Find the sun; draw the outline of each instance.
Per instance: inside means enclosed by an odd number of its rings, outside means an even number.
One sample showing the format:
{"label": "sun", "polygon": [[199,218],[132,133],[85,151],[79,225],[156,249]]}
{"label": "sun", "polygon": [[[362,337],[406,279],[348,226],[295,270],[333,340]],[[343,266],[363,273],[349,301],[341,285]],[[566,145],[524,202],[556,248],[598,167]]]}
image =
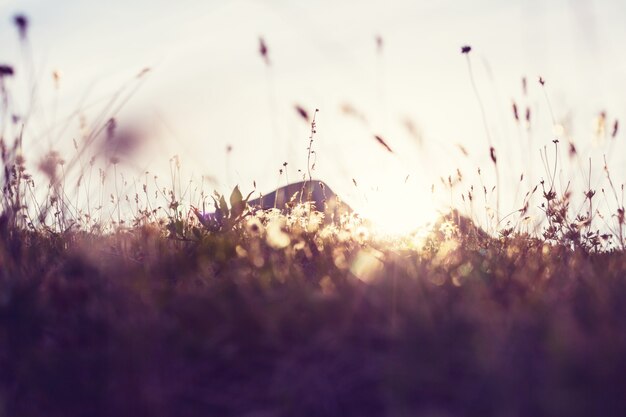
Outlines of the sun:
{"label": "sun", "polygon": [[358,204],[355,210],[364,218],[372,222],[374,231],[389,236],[404,236],[435,222],[440,215],[433,200],[431,193],[414,189],[403,184],[397,185],[390,184],[382,189],[369,192],[363,200],[362,204]]}

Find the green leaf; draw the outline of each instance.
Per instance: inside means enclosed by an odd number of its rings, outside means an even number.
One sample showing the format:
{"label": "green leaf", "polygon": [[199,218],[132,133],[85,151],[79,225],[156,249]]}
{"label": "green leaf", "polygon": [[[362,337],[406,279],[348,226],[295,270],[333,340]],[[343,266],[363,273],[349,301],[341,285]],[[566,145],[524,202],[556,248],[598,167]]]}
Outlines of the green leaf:
{"label": "green leaf", "polygon": [[222,213],[225,218],[229,217],[229,209],[226,201],[223,195],[220,197],[219,204],[219,208],[222,212]]}
{"label": "green leaf", "polygon": [[214,196],[212,199],[213,199],[216,211],[215,212],[215,218],[218,223],[221,223],[224,217],[224,214],[220,208],[220,204],[219,203]]}
{"label": "green leaf", "polygon": [[243,213],[245,209],[246,203],[243,199],[242,193],[237,185],[233,190],[230,197],[231,209],[231,218],[234,219],[238,218]]}
{"label": "green leaf", "polygon": [[230,199],[231,207],[233,207],[243,201],[243,196],[237,184],[233,190],[231,194]]}

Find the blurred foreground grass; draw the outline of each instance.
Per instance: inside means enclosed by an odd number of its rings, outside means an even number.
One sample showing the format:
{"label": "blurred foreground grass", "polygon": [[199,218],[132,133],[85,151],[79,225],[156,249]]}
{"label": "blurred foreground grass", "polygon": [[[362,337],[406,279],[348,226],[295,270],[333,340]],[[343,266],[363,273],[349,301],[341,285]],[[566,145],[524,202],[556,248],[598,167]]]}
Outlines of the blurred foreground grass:
{"label": "blurred foreground grass", "polygon": [[493,238],[458,228],[454,221],[441,221],[418,244],[370,238],[349,222],[326,226],[316,223],[310,213],[302,210],[295,216],[270,211],[248,216],[227,229],[210,231],[196,222],[180,223],[178,228],[149,223],[114,233],[26,231],[1,223],[0,272],[0,416],[466,416],[618,416],[626,413],[626,257],[622,251],[595,253],[520,235]]}

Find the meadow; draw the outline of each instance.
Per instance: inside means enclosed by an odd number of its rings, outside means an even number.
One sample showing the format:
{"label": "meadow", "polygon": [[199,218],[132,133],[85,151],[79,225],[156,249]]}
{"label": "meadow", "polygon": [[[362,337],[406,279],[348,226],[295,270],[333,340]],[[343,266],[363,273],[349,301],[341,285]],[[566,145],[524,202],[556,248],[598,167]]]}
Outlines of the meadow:
{"label": "meadow", "polygon": [[[546,154],[547,176],[526,191],[519,207],[506,222],[500,214],[452,207],[426,228],[391,236],[376,232],[375,226],[352,211],[311,206],[304,191],[284,207],[261,209],[248,205],[251,197],[237,187],[226,195],[201,190],[192,198],[180,179],[178,158],[172,159],[171,186],[163,187],[147,178],[139,181],[131,194],[118,171],[132,146],[130,136],[120,134],[114,117],[104,116],[87,131],[70,156],[51,151],[29,168],[29,150],[21,146],[27,117],[13,113],[10,84],[18,74],[11,65],[0,65],[2,108],[2,210],[0,226],[0,417],[33,416],[612,416],[626,415],[626,261],[622,186],[613,179],[605,163],[606,181],[602,189],[558,187],[556,157]],[[313,114],[299,108],[298,113],[311,124],[304,183],[317,182],[311,157],[317,127]],[[494,189],[460,191],[449,177],[447,190],[468,202],[491,198]],[[553,150],[579,161],[577,150],[554,138]],[[21,37],[27,37],[28,19],[18,15],[14,21]],[[499,157],[490,142],[487,151],[497,173]],[[526,220],[531,210],[544,216],[531,228]],[[394,152],[384,139],[376,136],[383,152]],[[616,121],[609,139],[619,140]],[[496,186],[516,188],[503,179]],[[394,215],[393,202],[389,202],[389,217]],[[97,150],[98,160],[87,157]]]}

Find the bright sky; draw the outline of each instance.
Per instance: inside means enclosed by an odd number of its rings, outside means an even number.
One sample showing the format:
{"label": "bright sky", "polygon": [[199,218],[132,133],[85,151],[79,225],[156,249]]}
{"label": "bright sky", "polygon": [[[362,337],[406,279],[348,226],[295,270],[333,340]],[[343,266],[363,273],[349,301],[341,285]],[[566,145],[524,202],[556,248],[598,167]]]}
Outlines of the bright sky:
{"label": "bright sky", "polygon": [[[56,68],[62,75],[59,97],[42,86],[42,109],[58,106],[52,117],[48,109],[38,128],[40,132],[76,109],[82,96],[95,109],[145,66],[154,70],[118,117],[121,123],[158,114],[161,127],[168,126],[155,147],[161,153],[142,162],[150,171],[163,172],[171,155],[179,154],[187,175],[215,177],[223,190],[238,184],[250,190],[253,179],[264,192],[286,182],[277,173],[286,160],[289,180],[298,180],[298,169],[305,169],[309,127],[295,112],[293,104],[320,111],[314,145],[317,155],[315,174],[355,206],[375,207],[380,192],[410,195],[397,203],[424,206],[422,216],[428,217],[431,184],[460,168],[467,178],[481,165],[489,184],[495,185],[481,115],[460,47],[468,43],[474,48],[470,56],[479,94],[485,105],[488,125],[502,166],[510,171],[509,185],[523,171],[538,178],[543,174],[538,149],[553,140],[550,112],[536,78],[543,75],[557,122],[564,125],[577,147],[601,159],[607,148],[593,145],[593,118],[606,109],[609,124],[615,117],[626,122],[626,57],[622,50],[626,34],[626,2],[569,0],[385,1],[266,1],[62,0],[5,0],[0,5],[0,62],[20,62],[17,38],[10,17],[20,11],[31,18],[31,44],[43,86],[50,79],[49,74]],[[533,120],[532,165],[528,162],[528,136],[513,123],[511,100],[531,107]],[[624,147],[620,144],[612,150],[611,161],[620,184],[626,178]],[[268,44],[271,67],[266,67],[257,50],[260,35]],[[423,145],[410,135],[402,122],[409,117],[422,134]],[[365,117],[365,122],[340,111],[348,103]],[[396,152],[390,155],[372,137],[379,133]],[[521,77],[528,76],[529,96],[523,98]],[[384,39],[382,53],[377,53],[376,35]],[[469,158],[458,150],[457,143],[468,149]],[[227,145],[234,149],[227,158]],[[514,207],[511,201],[502,212]]]}

